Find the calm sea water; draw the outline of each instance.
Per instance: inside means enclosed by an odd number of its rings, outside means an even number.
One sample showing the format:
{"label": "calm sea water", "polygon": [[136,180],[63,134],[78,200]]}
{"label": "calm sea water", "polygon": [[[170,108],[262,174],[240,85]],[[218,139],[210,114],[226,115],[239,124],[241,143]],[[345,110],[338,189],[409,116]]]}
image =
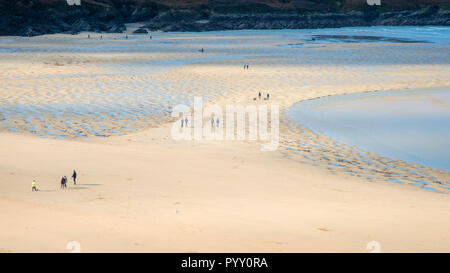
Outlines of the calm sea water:
{"label": "calm sea water", "polygon": [[296,122],[327,135],[334,139],[360,148],[369,152],[374,152],[387,157],[399,159],[410,162],[450,171],[450,88],[441,88],[439,89],[425,89],[421,91],[392,91],[334,96],[301,102],[294,105],[291,109],[287,110],[287,114]]}

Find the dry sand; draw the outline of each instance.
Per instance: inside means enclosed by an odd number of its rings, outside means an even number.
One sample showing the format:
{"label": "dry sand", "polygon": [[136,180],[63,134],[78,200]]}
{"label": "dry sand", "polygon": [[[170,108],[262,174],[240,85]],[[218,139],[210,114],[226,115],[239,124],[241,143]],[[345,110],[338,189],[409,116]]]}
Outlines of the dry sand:
{"label": "dry sand", "polygon": [[[287,160],[279,154],[261,152],[255,145],[240,143],[196,143],[171,141],[164,127],[133,135],[92,143],[1,134],[0,139],[2,163],[0,169],[0,208],[2,219],[0,243],[2,251],[64,252],[68,241],[79,241],[83,252],[140,252],[192,252],[287,252],[328,251],[365,252],[368,241],[379,241],[383,251],[449,251],[450,202],[447,195],[396,185],[376,183],[341,175],[333,175],[321,169]],[[74,187],[70,181],[67,190],[59,190],[59,178],[62,173],[70,174],[72,166],[79,171],[79,183]],[[39,193],[31,192],[31,178],[37,178]]]}
{"label": "dry sand", "polygon": [[[11,104],[20,104],[20,111],[10,114],[4,124],[16,126],[20,133],[9,132],[5,126],[0,132],[0,252],[65,252],[67,243],[73,241],[80,242],[82,252],[365,252],[367,242],[378,241],[383,252],[446,252],[450,251],[450,204],[448,194],[428,191],[415,187],[382,182],[388,178],[397,177],[407,182],[414,178],[384,165],[375,171],[361,171],[360,151],[353,147],[347,147],[302,128],[295,128],[282,116],[281,134],[283,138],[280,149],[274,152],[260,152],[258,144],[248,141],[187,141],[175,142],[170,135],[170,125],[164,115],[140,117],[136,112],[121,114],[121,109],[144,109],[152,106],[164,108],[194,95],[203,94],[216,104],[251,104],[258,91],[270,91],[273,103],[284,109],[297,101],[335,94],[450,85],[450,66],[446,63],[429,63],[439,49],[411,48],[406,45],[364,44],[361,49],[378,54],[363,55],[339,65],[314,62],[326,55],[333,56],[335,51],[355,50],[359,45],[329,45],[319,49],[317,55],[288,58],[284,56],[271,57],[270,50],[277,51],[279,42],[270,40],[261,45],[257,35],[249,45],[242,45],[242,37],[226,36],[237,43],[214,43],[221,35],[160,34],[160,47],[138,50],[129,43],[139,43],[131,39],[118,41],[105,34],[103,42],[76,36],[52,35],[32,42],[17,41],[1,44],[5,48],[52,48],[62,44],[88,43],[93,46],[107,42],[114,46],[125,45],[136,52],[61,52],[1,53],[0,106],[11,111]],[[199,58],[195,52],[204,43],[210,43],[204,56],[210,57],[206,62],[171,67],[167,70],[147,66],[150,61],[184,58]],[[416,171],[445,183],[449,182],[447,172],[391,161],[403,169]],[[65,140],[35,137],[28,128],[27,115],[35,128],[60,128]],[[74,187],[70,180],[67,190],[58,189],[61,175],[70,177],[73,167],[79,172],[79,183]],[[67,129],[66,118],[77,124],[88,124],[98,132],[105,123],[108,128],[102,131],[108,138],[93,137],[92,131],[82,127]],[[300,148],[317,157],[315,162],[288,150],[300,139],[303,144]],[[326,162],[336,160],[338,152],[350,161],[348,170],[331,166]],[[104,113],[117,112],[119,117],[98,118],[99,113],[90,113],[90,107],[103,109]],[[397,64],[372,64],[371,58],[398,58]],[[191,43],[167,48],[171,41],[188,39]],[[364,154],[379,165],[387,160],[372,154]],[[267,50],[269,57],[254,57],[256,49]],[[37,179],[39,192],[31,192],[31,179]],[[233,52],[248,51],[248,55],[232,58]],[[79,131],[90,137],[79,139],[72,134]],[[401,61],[417,55],[413,65]],[[242,63],[251,63],[249,70],[242,70]],[[65,116],[59,117],[60,105],[64,106]],[[118,137],[115,129],[127,134]]]}

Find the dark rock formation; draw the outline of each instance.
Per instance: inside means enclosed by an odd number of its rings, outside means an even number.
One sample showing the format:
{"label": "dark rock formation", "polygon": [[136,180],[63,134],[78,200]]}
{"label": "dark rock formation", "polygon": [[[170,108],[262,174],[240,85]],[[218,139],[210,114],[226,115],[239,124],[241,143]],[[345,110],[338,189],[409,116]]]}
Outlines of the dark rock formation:
{"label": "dark rock formation", "polygon": [[450,26],[450,11],[440,11],[432,8],[418,11],[403,11],[380,13],[376,11],[355,11],[335,13],[291,14],[260,14],[256,15],[238,14],[215,14],[206,19],[198,19],[194,17],[186,16],[161,14],[150,20],[146,27],[151,30],[174,31],[202,31],[225,30],[254,29],[292,29],[315,28],[331,28],[353,26],[394,25],[400,26],[405,25],[435,25]]}
{"label": "dark rock formation", "polygon": [[148,31],[144,28],[140,28],[136,30],[132,33],[139,34],[148,34]]}
{"label": "dark rock formation", "polygon": [[[126,22],[146,22],[145,28],[151,30],[174,31],[198,31],[252,29],[290,29],[381,25],[450,25],[449,1],[443,0],[382,0],[383,4],[379,6],[369,6],[362,0],[274,0],[270,1],[252,0],[93,0],[81,0],[82,6],[69,6],[65,0],[0,0],[0,35],[11,35],[30,36],[54,33],[70,33],[75,34],[82,31],[103,32],[124,32]],[[145,29],[137,31],[144,33]]]}

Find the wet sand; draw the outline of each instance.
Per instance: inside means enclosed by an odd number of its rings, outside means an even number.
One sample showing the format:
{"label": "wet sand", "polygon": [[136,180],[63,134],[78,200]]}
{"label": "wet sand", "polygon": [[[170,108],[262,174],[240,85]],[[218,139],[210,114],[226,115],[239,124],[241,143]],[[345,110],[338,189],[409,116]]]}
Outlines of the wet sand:
{"label": "wet sand", "polygon": [[[313,132],[304,126],[295,124],[285,116],[281,116],[280,147],[276,152],[260,152],[258,143],[250,141],[203,141],[177,142],[171,139],[168,109],[179,103],[189,103],[194,95],[201,95],[212,104],[278,104],[283,111],[296,102],[331,95],[411,88],[450,86],[450,67],[446,58],[448,44],[437,41],[433,43],[312,43],[300,48],[285,46],[310,39],[315,32],[272,31],[153,34],[153,38],[129,35],[129,40],[119,34],[103,35],[102,41],[93,33],[90,40],[85,33],[73,36],[57,35],[33,38],[1,38],[0,43],[0,111],[1,115],[0,144],[0,209],[5,223],[0,230],[0,251],[65,252],[68,241],[79,241],[84,252],[144,251],[257,252],[264,251],[285,252],[330,251],[365,252],[368,241],[379,241],[383,251],[450,251],[448,203],[446,189],[434,192],[411,186],[407,182],[420,176],[432,186],[450,182],[447,172],[362,152],[356,147],[350,147]],[[79,172],[79,185],[58,191],[60,175],[70,176],[73,167]],[[259,91],[270,92],[271,101],[252,101]],[[39,193],[31,193],[31,179],[38,179]],[[388,183],[393,178],[406,184]],[[251,64],[249,70],[243,70],[243,63]],[[200,47],[206,48],[204,53],[197,52]]]}

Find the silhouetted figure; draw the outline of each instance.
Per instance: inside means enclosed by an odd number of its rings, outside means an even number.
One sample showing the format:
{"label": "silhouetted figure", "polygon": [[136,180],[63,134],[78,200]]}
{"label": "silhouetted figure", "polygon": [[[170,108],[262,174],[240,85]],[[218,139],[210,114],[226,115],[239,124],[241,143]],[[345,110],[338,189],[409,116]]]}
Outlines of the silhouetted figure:
{"label": "silhouetted figure", "polygon": [[268,101],[270,96],[268,92],[267,94],[267,99]]}
{"label": "silhouetted figure", "polygon": [[72,176],[74,185],[76,185],[77,174],[75,170],[74,169]]}

